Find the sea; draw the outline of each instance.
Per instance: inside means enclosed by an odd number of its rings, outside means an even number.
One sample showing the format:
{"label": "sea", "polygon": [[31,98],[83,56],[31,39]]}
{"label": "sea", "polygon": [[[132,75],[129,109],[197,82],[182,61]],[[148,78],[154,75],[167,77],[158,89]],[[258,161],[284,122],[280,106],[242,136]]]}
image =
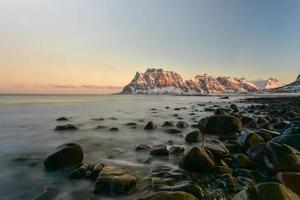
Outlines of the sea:
{"label": "sea", "polygon": [[[48,172],[44,168],[43,161],[56,147],[64,143],[74,142],[82,146],[84,153],[84,163],[109,163],[131,169],[139,178],[138,184],[143,184],[143,179],[149,176],[152,169],[158,166],[166,166],[177,168],[178,158],[170,156],[166,158],[151,158],[151,162],[143,162],[150,157],[148,152],[135,152],[135,146],[139,144],[165,144],[170,140],[177,144],[182,145],[189,149],[184,142],[184,135],[193,129],[190,127],[184,130],[181,135],[168,135],[160,125],[165,121],[171,121],[175,123],[180,120],[184,120],[191,125],[196,123],[200,119],[213,113],[204,111],[204,107],[212,107],[216,105],[227,106],[233,101],[238,100],[246,96],[232,96],[228,99],[222,99],[218,96],[154,96],[132,95],[37,95],[21,94],[19,95],[0,95],[0,199],[10,200],[19,199],[33,199],[46,190],[53,192],[55,197],[50,195],[48,199],[102,199],[106,200],[115,199],[135,199],[139,193],[127,196],[115,197],[93,195],[94,182],[86,180],[73,180],[69,179],[70,172],[64,170]],[[79,129],[75,131],[58,132],[54,130],[57,125],[61,125],[68,123],[76,125]],[[152,131],[145,131],[144,126],[149,120],[157,124],[158,128]],[[59,122],[55,120],[60,117],[69,117],[69,122]],[[136,129],[125,125],[130,122],[138,123]],[[119,131],[108,131],[112,127],[118,127]],[[99,125],[105,127],[101,129],[94,129]],[[96,121],[95,118],[103,118],[103,121]],[[181,108],[179,111],[173,108]]]}

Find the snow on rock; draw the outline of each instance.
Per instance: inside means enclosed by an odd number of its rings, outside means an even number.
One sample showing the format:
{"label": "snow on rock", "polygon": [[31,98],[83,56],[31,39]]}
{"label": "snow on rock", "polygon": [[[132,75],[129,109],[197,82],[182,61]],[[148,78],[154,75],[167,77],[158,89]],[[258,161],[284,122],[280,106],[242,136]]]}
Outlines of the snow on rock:
{"label": "snow on rock", "polygon": [[284,86],[271,90],[272,92],[283,93],[300,93],[300,74],[299,74],[296,80],[293,82]]}
{"label": "snow on rock", "polygon": [[180,95],[200,95],[214,93],[239,93],[252,92],[259,91],[259,88],[252,83],[243,79],[240,79],[232,77],[215,77],[205,74],[201,75],[197,75],[193,80],[184,81],[180,75],[174,72],[170,71],[165,71],[161,69],[150,68],[144,73],[137,72],[135,76],[131,82],[127,85],[126,85],[121,93],[126,94],[150,94],[148,95],[157,94]]}
{"label": "snow on rock", "polygon": [[256,85],[259,89],[271,89],[278,88],[284,86],[283,82],[282,84],[278,79],[272,78],[268,78],[270,79],[262,80],[263,79],[257,80],[252,80],[251,82]]}

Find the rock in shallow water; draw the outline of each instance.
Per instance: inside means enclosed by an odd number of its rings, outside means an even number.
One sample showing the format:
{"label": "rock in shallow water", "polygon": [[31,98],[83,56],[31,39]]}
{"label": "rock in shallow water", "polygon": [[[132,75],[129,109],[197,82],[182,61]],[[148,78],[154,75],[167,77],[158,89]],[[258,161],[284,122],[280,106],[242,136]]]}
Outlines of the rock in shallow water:
{"label": "rock in shallow water", "polygon": [[237,140],[239,144],[243,149],[247,149],[255,145],[260,143],[264,143],[265,142],[263,138],[257,134],[253,132],[250,132],[246,133],[240,136]]}
{"label": "rock in shallow water", "polygon": [[188,143],[198,143],[203,141],[204,137],[202,133],[198,131],[192,131],[188,133],[185,137],[185,141]]}
{"label": "rock in shallow water", "polygon": [[129,194],[135,190],[136,186],[136,182],[137,178],[129,171],[125,169],[112,165],[107,164],[106,163],[100,172],[98,177],[97,177],[95,186],[94,191],[95,193],[99,193],[103,194],[112,195]]}
{"label": "rock in shallow water", "polygon": [[183,121],[178,121],[176,125],[177,127],[182,129],[185,128],[189,127],[189,124],[187,122]]}
{"label": "rock in shallow water", "polygon": [[194,147],[180,160],[179,165],[181,168],[190,171],[202,173],[200,172],[206,172],[210,171],[215,167],[215,163],[214,161],[207,152],[202,148]]}
{"label": "rock in shallow water", "polygon": [[239,132],[242,130],[242,123],[240,119],[236,117],[232,116],[209,116],[211,117],[202,118],[199,122],[199,127],[200,131],[206,134],[225,135],[234,133]]}
{"label": "rock in shallow water", "polygon": [[157,126],[157,125],[153,123],[155,122],[150,121],[145,125],[144,129],[147,130],[152,130],[156,128]]}
{"label": "rock in shallow water", "polygon": [[219,158],[226,157],[230,155],[230,152],[226,147],[220,140],[212,138],[206,138],[202,146],[205,149],[210,151],[215,157]]}
{"label": "rock in shallow water", "polygon": [[75,125],[69,124],[65,124],[67,125],[59,125],[55,127],[55,131],[62,131],[73,130],[77,130],[78,129]]}
{"label": "rock in shallow water", "polygon": [[150,155],[157,156],[168,156],[169,154],[169,152],[167,148],[167,145],[161,144],[159,145],[155,145],[151,147],[150,151]]}
{"label": "rock in shallow water", "polygon": [[75,143],[68,143],[60,146],[56,148],[54,152],[50,154],[44,162],[44,165],[46,169],[58,169],[75,166],[81,163],[83,159],[83,151],[80,145]]}
{"label": "rock in shallow water", "polygon": [[299,152],[300,150],[300,134],[295,134],[291,135],[283,135],[276,137],[275,137],[271,140],[278,143],[283,143],[288,145],[298,150]]}
{"label": "rock in shallow water", "polygon": [[278,180],[284,185],[299,195],[300,195],[300,173],[294,172],[279,172],[276,177],[277,177]]}

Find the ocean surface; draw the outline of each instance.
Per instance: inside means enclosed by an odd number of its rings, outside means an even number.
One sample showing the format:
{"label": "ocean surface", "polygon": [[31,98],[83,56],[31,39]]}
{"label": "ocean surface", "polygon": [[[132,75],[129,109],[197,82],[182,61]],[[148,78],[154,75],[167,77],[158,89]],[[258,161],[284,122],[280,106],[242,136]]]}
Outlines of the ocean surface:
{"label": "ocean surface", "polygon": [[[228,99],[221,99],[217,96],[186,97],[174,96],[137,96],[115,95],[0,95],[0,199],[31,199],[42,192],[46,188],[53,189],[58,192],[57,199],[134,199],[136,194],[124,197],[112,197],[93,195],[94,183],[86,180],[72,180],[68,179],[69,174],[65,171],[49,172],[44,171],[43,161],[54,148],[64,143],[73,142],[80,144],[84,151],[84,163],[112,163],[132,169],[140,177],[146,177],[154,166],[167,165],[176,168],[176,158],[154,159],[146,165],[140,161],[149,158],[148,152],[135,152],[135,144],[162,144],[171,139],[185,146],[183,137],[166,134],[161,127],[153,131],[145,131],[143,128],[147,121],[151,120],[159,125],[166,121],[179,121],[173,114],[177,114],[190,124],[194,124],[201,118],[212,114],[203,111],[204,107],[197,104],[213,105],[218,104],[226,105],[228,101],[233,101],[243,97],[233,96]],[[56,122],[57,118],[62,116],[70,118],[69,123],[77,125],[80,130],[74,131],[58,132],[54,131],[54,127],[67,122]],[[138,124],[136,130],[124,125],[129,122],[134,122]],[[117,132],[108,131],[112,126],[121,129]],[[187,107],[175,112],[174,107]],[[192,128],[188,128],[182,132],[184,136]],[[104,121],[94,121],[93,118],[104,118]],[[107,127],[103,129],[94,129],[99,125]],[[192,115],[193,106],[199,110]],[[167,105],[171,109],[165,109]]]}

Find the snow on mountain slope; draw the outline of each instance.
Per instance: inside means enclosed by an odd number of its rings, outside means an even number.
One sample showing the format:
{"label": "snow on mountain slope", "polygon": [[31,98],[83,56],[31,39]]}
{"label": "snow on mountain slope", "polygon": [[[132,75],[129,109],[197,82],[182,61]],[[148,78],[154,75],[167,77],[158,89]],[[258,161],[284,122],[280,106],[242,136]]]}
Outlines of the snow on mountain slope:
{"label": "snow on mountain slope", "polygon": [[258,88],[263,89],[269,89],[278,88],[284,86],[283,82],[282,84],[278,79],[272,78],[271,78],[264,80],[263,79],[257,80],[253,80],[249,82],[251,82],[257,86]]}

